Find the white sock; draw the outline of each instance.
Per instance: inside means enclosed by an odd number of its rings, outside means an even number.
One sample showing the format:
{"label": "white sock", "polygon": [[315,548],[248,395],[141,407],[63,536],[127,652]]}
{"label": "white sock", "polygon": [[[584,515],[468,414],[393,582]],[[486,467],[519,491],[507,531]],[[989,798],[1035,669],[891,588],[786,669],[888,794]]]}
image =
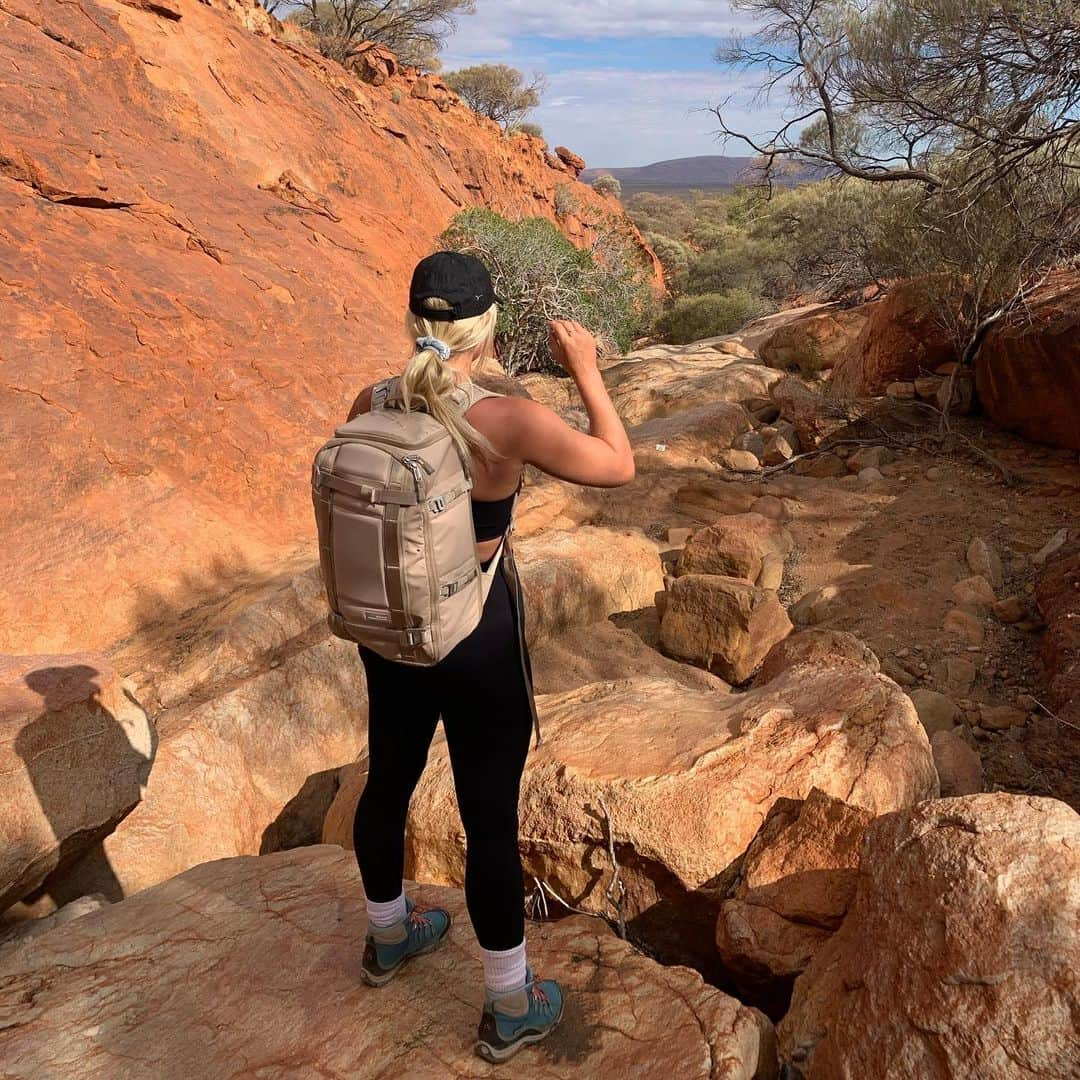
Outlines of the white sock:
{"label": "white sock", "polygon": [[496,951],[480,948],[486,989],[492,993],[503,993],[523,989],[527,980],[526,957],[526,947],[523,939],[521,944],[511,949]]}
{"label": "white sock", "polygon": [[391,926],[404,920],[407,914],[406,900],[404,890],[398,897],[389,902],[379,903],[366,899],[366,907],[369,925],[374,928],[383,928]]}

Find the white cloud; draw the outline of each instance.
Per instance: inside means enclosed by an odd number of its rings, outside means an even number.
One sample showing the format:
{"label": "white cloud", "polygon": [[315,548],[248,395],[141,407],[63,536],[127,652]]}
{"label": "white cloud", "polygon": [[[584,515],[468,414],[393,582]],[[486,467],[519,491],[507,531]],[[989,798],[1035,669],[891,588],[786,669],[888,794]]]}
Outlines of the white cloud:
{"label": "white cloud", "polygon": [[[544,102],[531,118],[542,126],[551,143],[569,145],[594,166],[609,167],[644,164],[667,158],[724,152],[715,137],[717,118],[706,110],[727,101],[726,115],[758,133],[778,110],[753,102],[753,77],[710,64],[710,37],[718,43],[733,31],[750,29],[745,12],[733,12],[726,0],[477,0],[477,14],[462,18],[442,57],[446,70],[477,63],[507,63],[527,73],[543,73],[548,81]],[[682,56],[672,57],[673,45],[657,50],[656,64],[665,70],[650,70],[650,40],[698,37],[702,46],[686,57],[686,68],[673,69]],[[612,63],[606,67],[582,67],[582,48],[570,49],[563,42],[585,43],[601,64],[607,51]],[[745,150],[732,146],[728,152],[741,155]]]}
{"label": "white cloud", "polygon": [[[561,71],[549,74],[549,95],[533,116],[553,143],[568,144],[596,168],[645,164],[668,158],[725,152],[715,137],[719,122],[710,108],[726,101],[725,117],[756,131],[768,120],[741,75],[717,68],[704,71],[666,71],[644,72],[613,69]],[[744,155],[748,151],[732,145],[727,152]]]}
{"label": "white cloud", "polygon": [[661,36],[670,37],[706,35],[722,38],[736,28],[747,29],[751,21],[745,12],[736,12],[723,0],[478,0],[476,14],[462,19],[455,46],[471,51],[481,39],[502,40],[524,35],[573,39]]}

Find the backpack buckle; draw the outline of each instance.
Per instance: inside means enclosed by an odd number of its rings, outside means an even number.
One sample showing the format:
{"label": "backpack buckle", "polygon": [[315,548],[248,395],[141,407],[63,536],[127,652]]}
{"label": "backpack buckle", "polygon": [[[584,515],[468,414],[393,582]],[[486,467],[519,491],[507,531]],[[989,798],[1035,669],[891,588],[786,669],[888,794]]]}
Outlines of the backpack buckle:
{"label": "backpack buckle", "polygon": [[417,646],[423,643],[423,630],[418,628],[406,628],[403,632],[404,643],[408,646]]}
{"label": "backpack buckle", "polygon": [[430,509],[433,514],[439,514],[445,510],[447,503],[445,495],[441,495],[431,499],[428,504]]}

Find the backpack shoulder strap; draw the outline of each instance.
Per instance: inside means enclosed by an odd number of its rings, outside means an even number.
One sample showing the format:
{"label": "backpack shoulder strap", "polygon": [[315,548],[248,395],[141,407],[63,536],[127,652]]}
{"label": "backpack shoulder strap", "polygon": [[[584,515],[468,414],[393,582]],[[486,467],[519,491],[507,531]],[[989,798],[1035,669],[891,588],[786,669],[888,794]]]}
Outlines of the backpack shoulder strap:
{"label": "backpack shoulder strap", "polygon": [[466,411],[479,401],[488,398],[506,396],[496,392],[487,390],[471,380],[459,385],[457,389],[458,398],[461,403],[462,412]]}
{"label": "backpack shoulder strap", "polygon": [[385,408],[394,396],[396,391],[397,377],[391,377],[373,384],[371,395],[371,411]]}

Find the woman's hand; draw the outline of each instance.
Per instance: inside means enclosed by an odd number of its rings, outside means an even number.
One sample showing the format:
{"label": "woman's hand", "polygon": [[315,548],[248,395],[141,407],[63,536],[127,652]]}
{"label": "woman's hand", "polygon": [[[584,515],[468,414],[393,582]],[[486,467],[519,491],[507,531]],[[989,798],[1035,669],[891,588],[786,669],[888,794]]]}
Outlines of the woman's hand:
{"label": "woman's hand", "polygon": [[577,382],[598,370],[597,363],[597,348],[594,336],[579,323],[571,320],[557,320],[549,320],[549,344],[552,355],[558,364]]}

